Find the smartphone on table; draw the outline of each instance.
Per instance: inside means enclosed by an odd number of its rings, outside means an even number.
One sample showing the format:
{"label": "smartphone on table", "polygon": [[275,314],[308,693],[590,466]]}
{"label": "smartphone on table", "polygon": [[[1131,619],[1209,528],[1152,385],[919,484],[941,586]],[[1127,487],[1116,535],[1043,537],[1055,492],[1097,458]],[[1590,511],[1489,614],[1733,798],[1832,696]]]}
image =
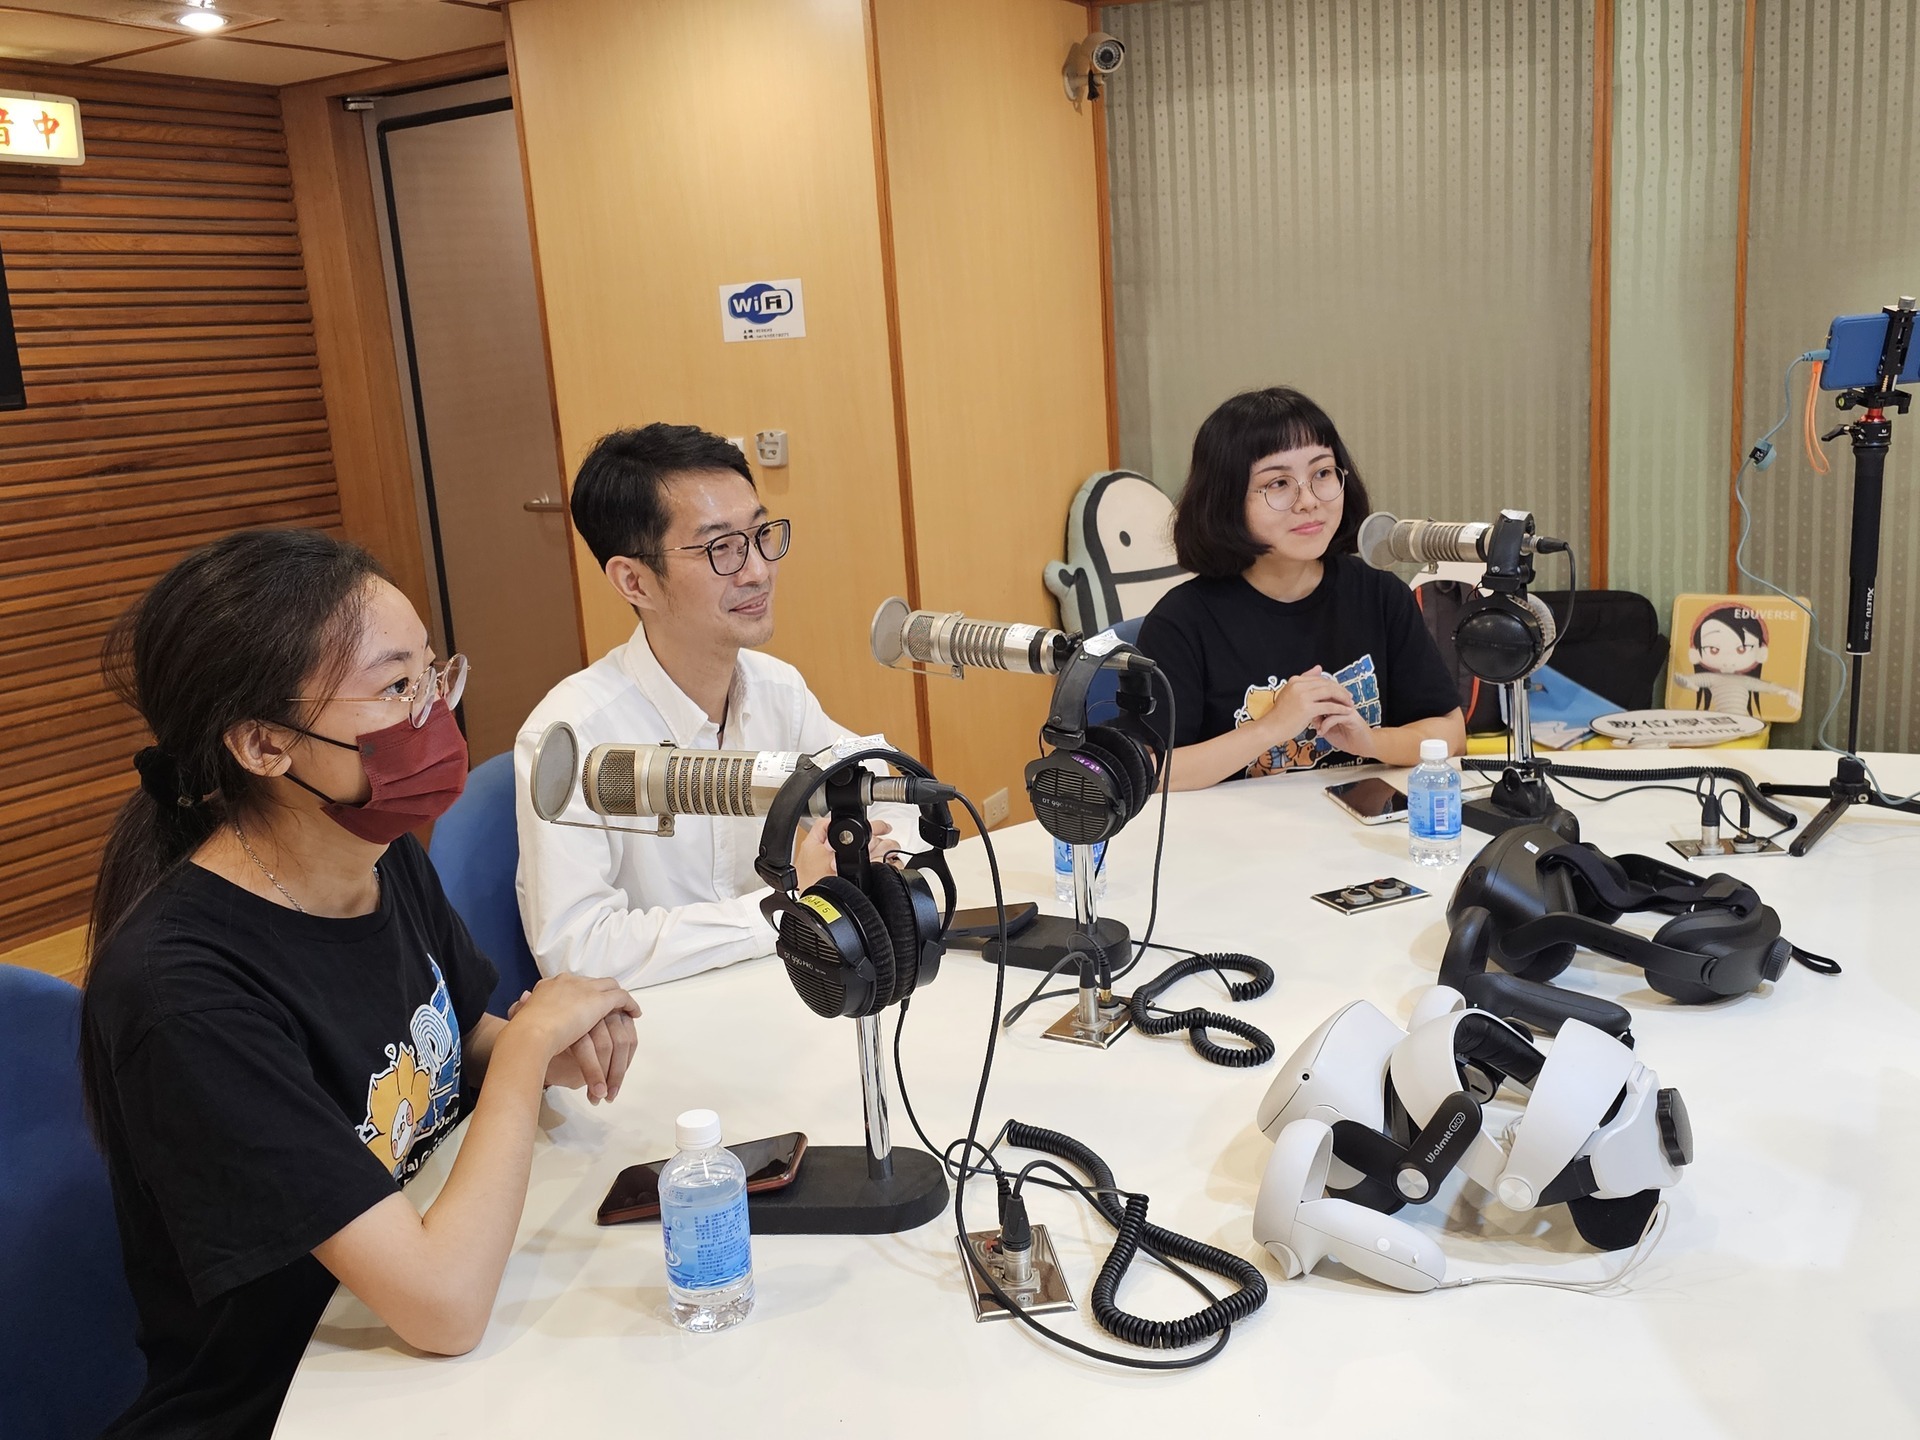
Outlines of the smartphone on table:
{"label": "smartphone on table", "polygon": [[[752,1194],[781,1189],[792,1183],[804,1155],[808,1141],[800,1131],[726,1147],[740,1160],[746,1172],[748,1194]],[[603,1226],[657,1218],[660,1213],[659,1178],[668,1161],[664,1159],[623,1168],[599,1208],[596,1221]]]}
{"label": "smartphone on table", "polygon": [[1325,794],[1362,824],[1375,825],[1406,819],[1407,814],[1407,796],[1384,779],[1374,776],[1325,787]]}

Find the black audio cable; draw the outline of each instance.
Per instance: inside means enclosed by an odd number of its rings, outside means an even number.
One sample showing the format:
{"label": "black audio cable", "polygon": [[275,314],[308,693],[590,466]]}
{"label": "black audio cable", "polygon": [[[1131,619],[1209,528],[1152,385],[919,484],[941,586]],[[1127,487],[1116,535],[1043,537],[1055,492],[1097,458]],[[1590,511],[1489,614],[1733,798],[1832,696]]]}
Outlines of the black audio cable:
{"label": "black audio cable", "polygon": [[[1752,777],[1742,770],[1726,766],[1629,767],[1615,768],[1573,765],[1537,759],[1535,763],[1548,780],[1578,779],[1599,781],[1634,782],[1634,789],[1653,782],[1699,781],[1707,777],[1732,783],[1744,793],[1754,809],[1766,815],[1786,830],[1797,826],[1800,817],[1761,791]],[[1493,758],[1467,756],[1460,759],[1463,769],[1481,772],[1501,771],[1507,768],[1508,761]],[[1624,790],[1605,797],[1582,797],[1608,799],[1628,792]]]}
{"label": "black audio cable", "polygon": [[[1197,1007],[1175,1012],[1161,1009],[1156,1003],[1160,995],[1185,978],[1209,970],[1219,974],[1233,1001],[1252,1000],[1270,991],[1275,977],[1270,966],[1251,956],[1232,953],[1196,954],[1169,967],[1154,979],[1139,986],[1128,1001],[1135,1028],[1150,1036],[1166,1035],[1184,1029],[1195,1052],[1212,1064],[1236,1068],[1252,1068],[1269,1062],[1276,1052],[1271,1038],[1249,1022]],[[1211,1038],[1210,1030],[1234,1035],[1247,1042],[1244,1046],[1223,1045]],[[1224,972],[1232,969],[1253,977],[1243,981],[1227,981]]]}
{"label": "black audio cable", "polygon": [[[1195,1368],[1220,1353],[1231,1333],[1231,1319],[1225,1319],[1212,1331],[1213,1343],[1199,1353],[1167,1359],[1146,1359],[1099,1348],[1068,1337],[1022,1309],[967,1241],[965,1202],[967,1180],[978,1175],[1003,1173],[990,1148],[981,1146],[978,1136],[996,1050],[1004,1002],[1008,940],[1004,891],[999,864],[984,817],[971,799],[961,793],[958,797],[980,834],[989,868],[998,925],[993,1000],[979,1082],[976,1087],[965,1136],[943,1150],[930,1141],[912,1109],[901,1064],[901,1035],[907,1008],[905,1002],[895,1032],[894,1055],[903,1106],[917,1136],[930,1153],[941,1154],[955,1183],[953,1212],[960,1249],[978,1281],[1015,1320],[1046,1340],[1090,1358],[1128,1368],[1157,1371]],[[1162,1253],[1155,1237],[1172,1234],[1144,1224],[1144,1213],[1126,1241],[1133,1250],[1124,1254],[1119,1273],[1133,1260],[1133,1251],[1144,1250],[1209,1298],[1213,1305],[1231,1305],[1236,1319],[1251,1313],[1265,1300],[1266,1286],[1257,1269],[1225,1252],[1214,1252],[1249,1272],[1252,1283],[1242,1282],[1242,1290],[1224,1301],[1216,1300],[1201,1282],[1186,1272],[1171,1256]],[[1097,1192],[1066,1176],[1071,1188],[1084,1195],[1108,1216],[1108,1210],[1094,1197]],[[1177,1236],[1184,1246],[1200,1246],[1200,1242]],[[1159,1342],[1161,1348],[1186,1342],[1170,1339]],[[1163,788],[1161,824],[1164,836],[1165,792]],[[1110,1305],[1112,1288],[1102,1290]],[[1125,1205],[1119,1206],[1120,1219],[1125,1220]],[[955,1149],[960,1151],[958,1162],[952,1157]],[[1086,1148],[1068,1140],[1081,1151]],[[1102,1162],[1100,1169],[1110,1179]]]}
{"label": "black audio cable", "polygon": [[[1007,1143],[1019,1148],[1037,1150],[1074,1163],[1093,1183],[1086,1192],[1091,1203],[1116,1230],[1116,1238],[1089,1297],[1097,1323],[1116,1337],[1144,1348],[1173,1348],[1194,1345],[1217,1336],[1222,1343],[1232,1324],[1256,1312],[1268,1296],[1267,1282],[1256,1266],[1237,1255],[1146,1222],[1148,1199],[1143,1193],[1119,1191],[1112,1170],[1091,1148],[1064,1134],[1010,1120],[1003,1131]],[[1148,1319],[1121,1310],[1116,1299],[1119,1285],[1139,1252],[1147,1246],[1156,1257],[1176,1259],[1226,1278],[1239,1288],[1200,1311],[1173,1321]],[[1012,1188],[1017,1197],[1025,1172]]]}

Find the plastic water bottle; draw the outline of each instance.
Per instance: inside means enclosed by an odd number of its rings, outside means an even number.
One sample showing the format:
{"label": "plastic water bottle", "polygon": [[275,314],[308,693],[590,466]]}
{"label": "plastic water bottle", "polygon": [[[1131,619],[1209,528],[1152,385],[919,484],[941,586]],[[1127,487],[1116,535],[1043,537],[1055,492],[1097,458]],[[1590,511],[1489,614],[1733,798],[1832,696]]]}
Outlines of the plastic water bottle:
{"label": "plastic water bottle", "polygon": [[671,1314],[676,1324],[693,1333],[709,1333],[727,1329],[745,1319],[752,1309],[754,1297],[745,1170],[739,1159],[721,1145],[722,1131],[718,1113],[704,1108],[683,1112],[675,1121],[678,1152],[664,1168],[658,1182]]}
{"label": "plastic water bottle", "polygon": [[1411,859],[1422,865],[1434,867],[1457,864],[1462,851],[1461,775],[1457,764],[1450,756],[1446,740],[1431,738],[1421,741],[1421,763],[1411,772],[1408,782],[1408,805]]}
{"label": "plastic water bottle", "polygon": [[[1073,872],[1073,847],[1066,841],[1054,838],[1054,868],[1056,901],[1071,903],[1075,900]],[[1107,879],[1104,869],[1104,858],[1107,841],[1094,843],[1092,850],[1092,858],[1096,871],[1094,891],[1096,901],[1105,899]]]}

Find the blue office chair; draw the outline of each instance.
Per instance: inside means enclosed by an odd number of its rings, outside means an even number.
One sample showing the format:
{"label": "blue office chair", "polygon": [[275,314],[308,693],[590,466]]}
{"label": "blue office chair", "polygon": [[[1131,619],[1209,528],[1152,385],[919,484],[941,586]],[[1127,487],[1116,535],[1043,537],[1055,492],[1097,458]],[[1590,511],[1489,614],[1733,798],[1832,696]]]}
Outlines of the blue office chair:
{"label": "blue office chair", "polygon": [[542,978],[525,939],[515,889],[518,852],[515,814],[513,757],[510,751],[488,759],[470,773],[463,794],[433,828],[429,854],[448,897],[480,950],[494,961],[500,980],[488,1003],[487,1012],[505,1017],[508,1007]]}
{"label": "blue office chair", "polygon": [[[1110,720],[1117,710],[1118,673],[1112,670],[1101,670],[1089,685],[1087,709],[1089,719],[1095,724]],[[1106,632],[1116,635],[1121,642],[1136,646],[1144,617],[1120,620]]]}
{"label": "blue office chair", "polygon": [[145,1360],[135,1343],[136,1311],[126,1278],[106,1167],[85,1124],[78,1062],[80,991],[61,979],[17,967],[0,965],[0,1434],[12,1440],[75,1440],[95,1436],[136,1397],[145,1377]]}

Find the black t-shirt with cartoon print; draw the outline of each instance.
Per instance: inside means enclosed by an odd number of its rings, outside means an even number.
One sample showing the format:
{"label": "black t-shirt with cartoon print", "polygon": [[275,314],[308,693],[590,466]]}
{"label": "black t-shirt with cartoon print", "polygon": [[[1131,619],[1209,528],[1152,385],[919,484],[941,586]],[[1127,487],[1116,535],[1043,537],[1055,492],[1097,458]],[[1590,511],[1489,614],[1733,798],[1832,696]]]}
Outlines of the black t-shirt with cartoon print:
{"label": "black t-shirt with cartoon print", "polygon": [[[1370,567],[1353,555],[1327,556],[1320,585],[1298,602],[1279,602],[1263,594],[1242,578],[1195,578],[1169,590],[1143,622],[1138,645],[1165,673],[1175,698],[1175,745],[1184,747],[1224,734],[1266,713],[1285,681],[1318,665],[1331,675],[1347,671],[1378,710],[1371,723],[1391,728],[1447,714],[1459,707],[1458,692],[1428,633],[1408,585],[1396,575]],[[1321,738],[1306,735],[1259,757],[1244,773],[1251,776],[1353,761]]]}
{"label": "black t-shirt with cartoon print", "polygon": [[373,914],[346,920],[309,916],[271,903],[189,862],[176,867],[134,911],[96,958],[84,1000],[83,1042],[101,1089],[99,1124],[148,1371],[144,1389],[107,1436],[269,1436],[305,1345],[337,1283],[310,1251],[404,1184],[460,1117],[462,1036],[479,1021],[497,976],[448,902],[419,842],[407,836],[379,860],[380,902]]}

